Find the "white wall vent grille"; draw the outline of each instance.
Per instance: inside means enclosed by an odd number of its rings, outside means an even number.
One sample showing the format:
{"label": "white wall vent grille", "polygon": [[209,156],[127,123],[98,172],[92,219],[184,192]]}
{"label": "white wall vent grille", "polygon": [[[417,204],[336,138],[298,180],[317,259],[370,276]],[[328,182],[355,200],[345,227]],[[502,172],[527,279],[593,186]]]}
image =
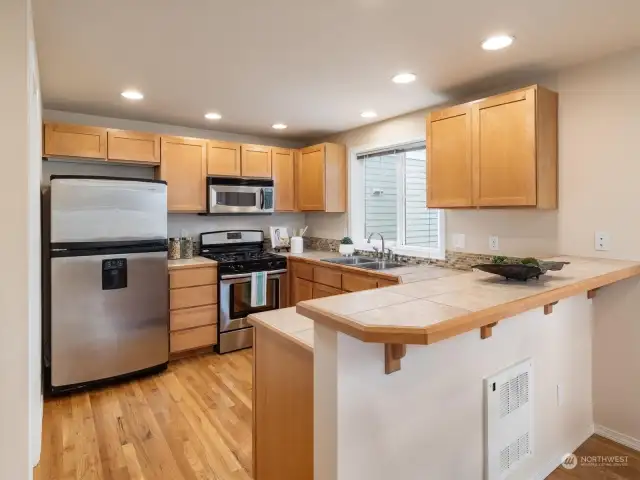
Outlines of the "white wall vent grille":
{"label": "white wall vent grille", "polygon": [[528,359],[496,374],[489,378],[485,379],[485,480],[502,480],[518,469],[521,462],[532,454],[533,437],[532,432],[532,404],[533,370],[532,361]]}

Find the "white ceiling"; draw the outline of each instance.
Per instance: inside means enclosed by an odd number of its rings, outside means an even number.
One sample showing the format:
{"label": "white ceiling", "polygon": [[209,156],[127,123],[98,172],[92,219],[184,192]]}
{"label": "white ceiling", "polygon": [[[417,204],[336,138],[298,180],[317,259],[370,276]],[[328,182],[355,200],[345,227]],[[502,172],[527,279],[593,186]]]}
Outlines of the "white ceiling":
{"label": "white ceiling", "polygon": [[[379,120],[443,102],[449,97],[516,73],[535,75],[640,44],[640,1],[632,0],[167,0],[33,0],[42,89],[45,108],[227,131],[298,138],[308,138],[353,128],[376,120],[360,118],[361,110],[375,109]],[[507,50],[486,53],[479,46],[484,37],[502,32],[514,35],[517,41]],[[389,78],[402,70],[417,73],[418,81],[408,85],[394,85]],[[145,93],[145,99],[136,103],[122,99],[120,91],[135,87]],[[214,122],[203,119],[206,111],[219,111],[224,119]],[[276,132],[270,128],[276,122],[288,123],[289,129]]]}

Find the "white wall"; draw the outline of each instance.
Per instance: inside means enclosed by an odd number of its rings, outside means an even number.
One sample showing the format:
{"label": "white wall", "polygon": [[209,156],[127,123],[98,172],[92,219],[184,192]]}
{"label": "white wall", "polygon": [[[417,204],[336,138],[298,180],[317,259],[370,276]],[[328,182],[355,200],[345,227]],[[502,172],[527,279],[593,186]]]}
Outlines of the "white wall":
{"label": "white wall", "polygon": [[[269,237],[269,226],[284,226],[290,229],[302,227],[305,223],[305,215],[301,213],[278,213],[267,216],[215,216],[208,217],[195,214],[168,214],[168,236],[179,236],[183,233],[196,238],[202,232],[231,229],[262,229]],[[144,122],[93,116],[74,113],[45,110],[43,113],[46,120],[101,126],[201,138],[211,138],[246,143],[255,143],[287,147],[299,147],[299,143],[274,138],[258,137],[182,127]],[[153,178],[153,168],[102,164],[95,161],[70,162],[50,161],[43,162],[43,183],[48,184],[50,174],[93,175],[120,176],[131,178]]]}
{"label": "white wall", "polygon": [[[533,454],[511,478],[515,480],[543,479],[558,465],[563,455],[574,450],[593,432],[592,383],[591,379],[593,314],[592,302],[581,295],[559,302],[552,315],[544,315],[542,309],[537,309],[500,322],[489,339],[481,340],[478,330],[428,346],[409,346],[400,371],[385,376],[383,345],[365,343],[317,324],[314,344],[316,385],[314,402],[317,407],[315,455],[316,477],[325,480],[386,480],[393,478],[408,480],[436,479],[441,480],[483,480],[484,431],[483,379],[530,357],[534,363],[533,406]],[[561,406],[557,401],[557,385],[563,392]]]}
{"label": "white wall", "polygon": [[[560,251],[570,254],[640,260],[640,225],[638,221],[640,158],[638,143],[640,130],[640,48],[560,72],[558,83],[560,94],[559,117],[560,151],[560,186],[559,239]],[[640,281],[636,279],[616,284],[603,290],[596,299],[594,346],[594,411],[596,423],[635,440],[636,448],[640,447],[640,416],[637,409],[640,404],[640,323],[637,318],[640,307]],[[594,232],[599,230],[610,232],[612,245],[609,252],[594,252]]]}
{"label": "white wall", "polygon": [[2,162],[3,174],[0,178],[0,220],[4,228],[1,243],[3,255],[3,273],[0,279],[0,388],[2,393],[0,404],[0,479],[32,479],[32,464],[39,456],[39,440],[41,433],[40,316],[39,199],[40,151],[34,125],[38,124],[39,108],[37,69],[34,56],[29,62],[29,49],[34,49],[30,1],[7,0],[0,3],[0,47],[3,63],[0,81],[0,142],[3,146]]}

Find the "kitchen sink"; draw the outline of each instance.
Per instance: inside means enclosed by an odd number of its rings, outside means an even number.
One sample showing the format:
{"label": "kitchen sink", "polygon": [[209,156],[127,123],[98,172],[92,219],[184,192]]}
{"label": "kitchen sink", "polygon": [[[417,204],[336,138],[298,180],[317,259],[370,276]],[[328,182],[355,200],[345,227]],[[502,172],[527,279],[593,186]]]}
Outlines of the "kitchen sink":
{"label": "kitchen sink", "polygon": [[343,257],[326,259],[322,259],[321,261],[331,263],[345,265],[355,266],[359,266],[365,264],[377,263],[377,260],[373,258],[367,257],[351,256],[353,257]]}
{"label": "kitchen sink", "polygon": [[360,268],[372,270],[383,270],[401,267],[406,265],[401,263],[383,260],[384,261],[377,261],[370,263],[360,264],[362,265],[356,265]]}
{"label": "kitchen sink", "polygon": [[405,266],[404,264],[385,260],[379,260],[369,257],[361,257],[356,256],[352,257],[346,257],[326,259],[322,259],[321,261],[337,264],[353,266],[359,268],[371,270],[385,270]]}

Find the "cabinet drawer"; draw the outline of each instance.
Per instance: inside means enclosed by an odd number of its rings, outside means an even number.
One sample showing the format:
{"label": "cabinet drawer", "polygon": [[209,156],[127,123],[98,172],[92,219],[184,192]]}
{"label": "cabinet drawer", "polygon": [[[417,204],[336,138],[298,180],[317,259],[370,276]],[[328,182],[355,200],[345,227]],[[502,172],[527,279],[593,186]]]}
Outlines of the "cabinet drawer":
{"label": "cabinet drawer", "polygon": [[315,283],[317,284],[313,284],[313,299],[322,298],[337,295],[344,293],[342,290],[328,286],[319,284]]}
{"label": "cabinet drawer", "polygon": [[170,330],[172,331],[209,325],[217,323],[217,304],[207,306],[186,308],[178,310],[174,310],[170,312]]}
{"label": "cabinet drawer", "polygon": [[322,267],[314,267],[313,276],[313,281],[321,284],[326,285],[340,289],[342,286],[342,273],[334,269]]}
{"label": "cabinet drawer", "polygon": [[217,331],[215,325],[210,325],[206,326],[200,327],[170,333],[170,352],[173,353],[200,348],[216,344],[217,340]]}
{"label": "cabinet drawer", "polygon": [[170,290],[170,310],[199,306],[210,305],[217,303],[217,285],[205,285],[207,286],[190,287]]}
{"label": "cabinet drawer", "polygon": [[365,276],[350,274],[343,274],[342,282],[342,286],[343,290],[351,292],[378,288],[377,287],[378,280],[376,278]]}
{"label": "cabinet drawer", "polygon": [[217,268],[193,268],[176,270],[170,271],[170,289],[216,284],[217,282]]}
{"label": "cabinet drawer", "polygon": [[313,273],[314,267],[308,264],[301,262],[296,262],[292,264],[293,276],[298,278],[302,278],[313,282]]}
{"label": "cabinet drawer", "polygon": [[394,281],[390,280],[379,279],[377,282],[377,285],[379,288],[391,286],[398,285],[398,281]]}

